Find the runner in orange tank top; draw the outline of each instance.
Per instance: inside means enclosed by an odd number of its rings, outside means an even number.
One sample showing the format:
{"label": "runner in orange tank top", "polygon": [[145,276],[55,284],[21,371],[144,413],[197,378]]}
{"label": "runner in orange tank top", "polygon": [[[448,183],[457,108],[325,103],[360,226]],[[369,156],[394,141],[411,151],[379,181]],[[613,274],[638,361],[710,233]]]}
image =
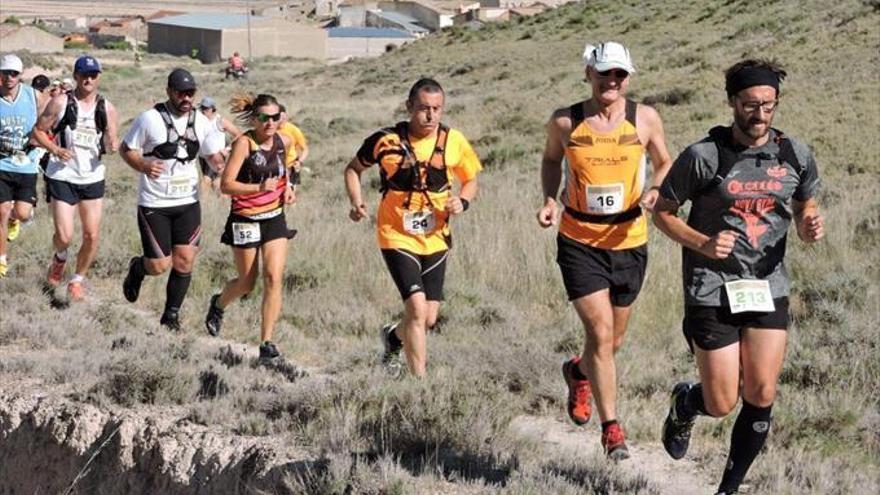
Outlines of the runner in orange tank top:
{"label": "runner in orange tank top", "polygon": [[[568,414],[577,425],[587,424],[591,414],[590,398],[594,393],[602,427],[602,443],[609,458],[619,460],[629,458],[623,431],[617,420],[616,403],[617,385],[614,355],[621,346],[633,303],[641,287],[647,260],[647,224],[643,209],[652,211],[658,196],[658,189],[671,164],[660,116],[654,109],[625,99],[624,94],[635,70],[628,50],[616,42],[607,42],[595,47],[588,45],[584,54],[586,79],[592,90],[591,98],[554,111],[547,126],[548,134],[542,161],[542,180],[544,204],[538,213],[538,222],[544,229],[559,223],[557,259],[567,293],[584,325],[587,339],[581,356],[564,362],[562,372],[569,388]],[[646,157],[653,167],[652,186],[645,188]],[[561,182],[562,217],[557,198]]]}

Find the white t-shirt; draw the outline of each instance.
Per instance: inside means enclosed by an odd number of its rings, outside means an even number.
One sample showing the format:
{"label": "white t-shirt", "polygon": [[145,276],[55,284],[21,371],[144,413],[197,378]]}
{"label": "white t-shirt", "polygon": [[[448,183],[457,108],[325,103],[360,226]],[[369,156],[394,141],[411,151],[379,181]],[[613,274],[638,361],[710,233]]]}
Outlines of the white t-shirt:
{"label": "white t-shirt", "polygon": [[[78,108],[76,130],[64,128],[66,148],[74,152],[74,157],[69,160],[61,160],[52,154],[47,164],[46,175],[51,179],[81,185],[97,183],[105,179],[105,167],[100,160],[100,141],[103,137],[96,127],[95,118],[97,102],[88,110],[84,110],[80,100],[75,100]],[[55,125],[64,117],[63,111]],[[75,98],[72,94],[68,98]]]}
{"label": "white t-shirt", "polygon": [[[138,192],[138,206],[159,208],[178,206],[198,202],[199,167],[196,159],[186,162],[185,138],[188,115],[177,116],[170,112],[171,119],[176,131],[181,138],[178,142],[177,159],[165,159],[165,169],[160,177],[152,180],[146,173],[140,176]],[[167,129],[161,115],[154,107],[139,115],[125,137],[124,142],[129,149],[140,151],[142,155],[151,152],[156,146],[166,143],[169,137]],[[199,145],[199,155],[204,157],[221,151],[223,147],[223,135],[218,139],[215,135],[220,132],[200,111],[193,109],[195,113],[194,129]],[[152,160],[156,157],[145,157],[144,160]]]}

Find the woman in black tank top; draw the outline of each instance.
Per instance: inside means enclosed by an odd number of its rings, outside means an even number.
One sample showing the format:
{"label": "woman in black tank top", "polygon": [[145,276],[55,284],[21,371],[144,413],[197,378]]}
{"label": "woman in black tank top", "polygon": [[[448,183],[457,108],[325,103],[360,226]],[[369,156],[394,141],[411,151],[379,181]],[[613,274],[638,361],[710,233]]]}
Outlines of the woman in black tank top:
{"label": "woman in black tank top", "polygon": [[283,205],[294,202],[293,190],[289,185],[284,157],[290,144],[287,138],[277,133],[281,117],[278,101],[272,96],[243,94],[234,96],[230,103],[239,120],[250,125],[251,129],[234,141],[231,153],[221,179],[221,191],[231,196],[231,211],[220,241],[231,246],[238,274],[226,283],[222,292],[214,295],[211,299],[206,317],[206,328],[209,334],[217,337],[221,329],[224,310],[229,304],[254,289],[259,271],[259,259],[262,258],[264,287],[262,309],[260,359],[272,359],[280,356],[272,338],[275,324],[279,316],[282,303],[282,284],[288,241],[292,236],[284,220]]}

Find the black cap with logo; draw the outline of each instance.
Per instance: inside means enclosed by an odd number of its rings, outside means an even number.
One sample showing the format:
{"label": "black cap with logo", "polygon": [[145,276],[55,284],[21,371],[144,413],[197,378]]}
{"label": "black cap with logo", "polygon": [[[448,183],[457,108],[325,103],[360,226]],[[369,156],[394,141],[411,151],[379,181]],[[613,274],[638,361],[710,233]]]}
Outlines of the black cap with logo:
{"label": "black cap with logo", "polygon": [[168,75],[168,88],[174,91],[185,91],[194,90],[197,88],[196,83],[191,73],[184,69],[180,68],[176,68]]}

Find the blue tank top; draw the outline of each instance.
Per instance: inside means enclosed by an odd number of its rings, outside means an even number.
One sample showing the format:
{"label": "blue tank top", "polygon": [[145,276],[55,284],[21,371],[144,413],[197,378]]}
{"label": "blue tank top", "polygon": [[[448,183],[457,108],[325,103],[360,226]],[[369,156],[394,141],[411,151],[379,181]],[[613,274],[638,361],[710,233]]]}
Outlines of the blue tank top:
{"label": "blue tank top", "polygon": [[0,98],[0,171],[31,174],[37,172],[37,163],[25,151],[31,132],[37,121],[37,104],[35,92],[31,86],[20,84],[17,96],[12,102],[4,98]]}

